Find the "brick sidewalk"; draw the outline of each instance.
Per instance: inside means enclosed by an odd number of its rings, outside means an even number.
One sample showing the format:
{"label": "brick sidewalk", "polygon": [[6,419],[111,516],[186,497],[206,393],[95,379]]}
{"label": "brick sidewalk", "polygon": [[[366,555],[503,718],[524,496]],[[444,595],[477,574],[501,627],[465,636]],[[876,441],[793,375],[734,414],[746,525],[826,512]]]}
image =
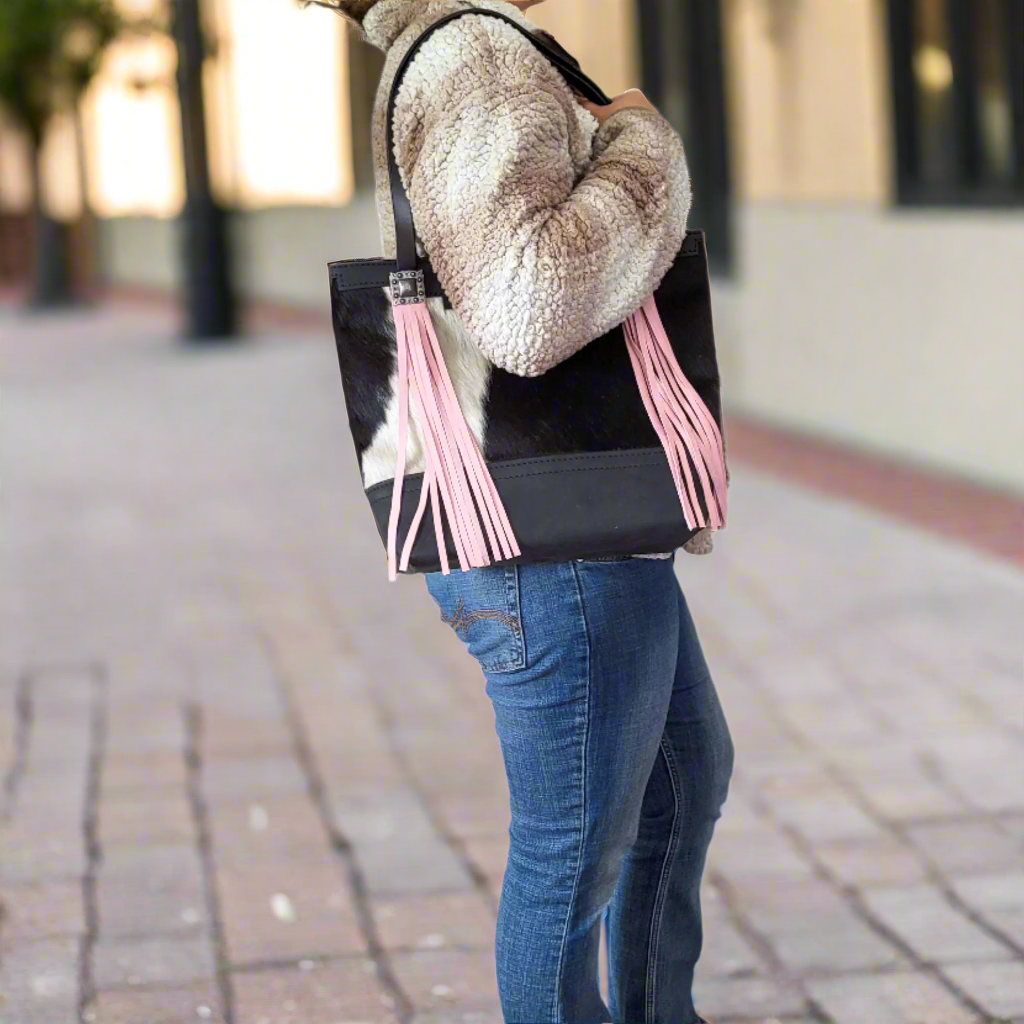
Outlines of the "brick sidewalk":
{"label": "brick sidewalk", "polygon": [[[169,342],[170,325],[158,310],[102,312],[24,324],[0,308],[4,493],[0,617],[0,1024],[175,1024],[199,1020],[275,1024],[498,1022],[490,942],[506,844],[507,804],[491,715],[477,674],[414,580],[390,588],[354,471],[332,348],[322,338],[264,339],[241,349],[186,353]],[[720,1021],[942,1024],[1024,1020],[1024,712],[1020,670],[1024,577],[1015,570],[843,502],[823,498],[736,465],[733,523],[712,560],[683,560],[681,570],[740,750],[738,776],[714,849],[705,896],[709,935],[699,983],[702,1011]]]}

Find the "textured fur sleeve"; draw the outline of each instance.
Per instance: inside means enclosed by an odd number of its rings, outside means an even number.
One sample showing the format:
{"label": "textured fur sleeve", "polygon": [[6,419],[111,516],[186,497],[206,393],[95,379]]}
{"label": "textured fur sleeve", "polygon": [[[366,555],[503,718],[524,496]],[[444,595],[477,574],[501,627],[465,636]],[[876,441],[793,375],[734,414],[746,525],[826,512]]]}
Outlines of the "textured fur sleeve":
{"label": "textured fur sleeve", "polygon": [[396,105],[396,149],[422,242],[457,313],[484,354],[495,364],[520,376],[540,375],[621,322],[653,292],[681,246],[690,204],[689,180],[681,140],[666,120],[654,112],[622,111],[598,129],[551,63],[511,26],[486,18],[466,18],[437,32],[409,68]]}

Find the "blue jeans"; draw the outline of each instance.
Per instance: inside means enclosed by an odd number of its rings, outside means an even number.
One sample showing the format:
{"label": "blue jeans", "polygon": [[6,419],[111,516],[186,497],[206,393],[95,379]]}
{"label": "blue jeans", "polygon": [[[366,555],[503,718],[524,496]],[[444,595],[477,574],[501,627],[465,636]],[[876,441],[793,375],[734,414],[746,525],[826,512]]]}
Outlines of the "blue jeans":
{"label": "blue jeans", "polygon": [[[734,757],[728,728],[671,560],[629,559],[487,569],[428,578],[428,587],[443,615],[484,669],[506,767],[511,801],[510,853],[499,913],[496,950],[502,1010],[508,1024],[543,1024],[547,1022],[699,1024],[692,996],[693,974],[703,945],[699,887],[713,830],[726,796]],[[608,921],[610,1011],[599,991],[599,941],[602,920]]]}

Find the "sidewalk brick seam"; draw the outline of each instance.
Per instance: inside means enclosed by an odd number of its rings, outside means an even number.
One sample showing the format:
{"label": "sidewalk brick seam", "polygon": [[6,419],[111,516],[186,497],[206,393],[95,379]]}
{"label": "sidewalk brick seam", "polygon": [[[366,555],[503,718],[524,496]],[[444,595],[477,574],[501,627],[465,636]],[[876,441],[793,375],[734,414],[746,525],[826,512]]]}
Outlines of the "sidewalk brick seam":
{"label": "sidewalk brick seam", "polygon": [[735,897],[730,883],[723,877],[711,870],[707,881],[718,894],[727,917],[739,933],[750,945],[761,962],[767,966],[769,979],[773,982],[780,984],[785,988],[797,991],[808,1006],[808,993],[798,977],[792,972],[788,970],[777,954],[769,938],[753,925]]}
{"label": "sidewalk brick seam", "polygon": [[[442,842],[448,846],[476,889],[497,912],[497,904],[490,881],[485,873],[471,860],[466,843],[450,830],[443,815],[439,811],[410,762],[404,746],[396,740],[392,718],[377,687],[370,687],[369,698],[392,759],[396,762],[409,790],[417,796],[431,826]],[[355,646],[356,637],[352,636],[350,627],[327,593],[316,594],[323,607],[325,616],[336,636],[345,638],[349,646]],[[314,573],[310,573],[308,579],[315,579]],[[387,895],[382,891],[378,896]]]}
{"label": "sidewalk brick seam", "polygon": [[[920,974],[929,976],[948,991],[973,1013],[984,1016],[982,1008],[965,992],[959,989],[933,965],[922,960],[915,951],[871,913],[856,889],[838,884],[828,868],[815,857],[813,843],[792,826],[780,826],[772,811],[760,797],[755,797],[754,802],[758,811],[771,820],[776,828],[786,834],[807,860],[814,865],[816,872],[835,889],[862,920],[889,945],[903,954]],[[733,655],[746,669],[749,683],[768,712],[799,746],[804,747],[827,772],[872,818],[878,819],[873,809],[863,798],[859,790],[839,768],[817,754],[800,733],[796,731],[778,710],[765,684],[761,681],[757,666],[729,645]],[[785,971],[779,972],[780,963],[769,938],[751,927],[738,907],[735,919],[737,924],[752,941],[756,942],[769,958],[775,970],[785,977]],[[877,822],[906,845],[912,845],[895,825],[886,821]]]}
{"label": "sidewalk brick seam", "polygon": [[354,952],[345,954],[313,954],[306,956],[293,956],[252,960],[230,964],[231,977],[295,969],[304,970],[314,970],[320,967],[329,967],[333,965],[343,965],[367,961],[369,956],[364,952]]}
{"label": "sidewalk brick seam", "polygon": [[[1016,721],[996,715],[993,709],[980,698],[979,694],[972,690],[961,690],[948,684],[939,664],[934,661],[931,655],[924,654],[918,649],[910,650],[905,642],[888,634],[887,639],[887,648],[896,650],[910,663],[924,670],[930,678],[970,709],[988,725],[1019,743],[1024,740],[1024,720]],[[1019,676],[1019,666],[1015,665],[1011,669],[1015,682]]]}
{"label": "sidewalk brick seam", "polygon": [[0,826],[9,820],[13,815],[20,784],[26,770],[28,757],[32,716],[32,690],[33,672],[24,670],[19,675],[15,684],[14,703],[15,711],[10,763],[4,775],[2,789],[0,793]]}
{"label": "sidewalk brick seam", "polygon": [[338,830],[331,811],[330,798],[311,743],[307,726],[290,685],[285,668],[277,658],[274,644],[263,623],[257,623],[258,635],[272,669],[273,677],[279,689],[286,719],[292,736],[295,756],[307,782],[308,793],[319,813],[322,825],[332,847],[346,871],[358,922],[370,962],[374,964],[378,983],[392,1003],[399,1020],[408,1020],[412,1014],[412,1006],[394,971],[388,954],[380,940],[373,915],[370,895],[353,846]]}
{"label": "sidewalk brick seam", "polygon": [[233,1024],[235,1017],[235,998],[227,952],[224,927],[216,885],[216,869],[208,813],[203,794],[202,781],[203,763],[202,756],[203,722],[201,707],[194,704],[185,704],[181,710],[185,747],[182,752],[186,765],[187,792],[195,825],[198,857],[201,865],[203,888],[219,1003],[228,1024]]}
{"label": "sidewalk brick seam", "polygon": [[[919,975],[929,977],[943,987],[967,1009],[982,1019],[988,1019],[983,1008],[971,994],[960,987],[946,974],[941,970],[940,964],[925,957],[889,924],[880,918],[872,909],[860,891],[852,886],[835,886],[850,906],[870,928],[907,958]],[[794,842],[804,848],[805,853],[814,863],[823,878],[835,884],[826,866],[818,860],[811,845],[793,830],[788,830]],[[942,889],[943,896],[953,895],[947,886]],[[899,830],[893,827],[892,831],[899,835]]]}
{"label": "sidewalk brick seam", "polygon": [[[1024,950],[1009,937],[987,921],[984,916],[976,911],[960,898],[951,880],[932,859],[926,849],[922,849],[908,836],[908,827],[905,823],[889,821],[877,815],[865,804],[867,810],[890,835],[901,843],[903,847],[911,851],[926,868],[926,877],[942,894],[947,903],[964,918],[977,926],[991,939],[1002,944],[1008,953],[1024,958]],[[939,820],[961,824],[966,820],[991,821],[991,816],[978,815]],[[837,769],[836,777],[850,792],[856,794],[856,784]]]}
{"label": "sidewalk brick seam", "polygon": [[[794,832],[790,835],[796,845],[803,846],[805,854],[814,864],[821,877],[825,879],[855,907],[859,915],[881,934],[891,941],[896,933],[867,902],[860,887],[845,885],[836,879],[826,864],[820,860],[813,846]],[[913,850],[926,866],[926,878],[943,898],[951,911],[957,912],[965,923],[970,922],[982,930],[991,940],[999,942],[1005,947],[1003,955],[1010,955],[1017,951],[1012,944],[987,923],[982,916],[974,911],[961,900],[948,882],[927,860],[920,851]],[[898,829],[892,828],[893,835],[907,846],[911,846]],[[937,962],[915,951],[913,955],[923,963],[933,963]],[[907,887],[903,886],[889,891],[896,892],[906,891]],[[899,938],[899,946],[905,945],[905,939]],[[885,893],[886,888],[878,887],[877,891]]]}
{"label": "sidewalk brick seam", "polygon": [[97,890],[97,878],[101,868],[102,852],[99,836],[99,807],[101,788],[102,769],[107,733],[109,686],[105,670],[93,673],[92,688],[93,692],[90,713],[90,728],[91,748],[87,774],[87,780],[83,820],[84,838],[87,860],[82,885],[85,914],[85,932],[80,945],[79,986],[79,1017],[95,995],[96,985],[94,956],[99,937],[99,920]]}

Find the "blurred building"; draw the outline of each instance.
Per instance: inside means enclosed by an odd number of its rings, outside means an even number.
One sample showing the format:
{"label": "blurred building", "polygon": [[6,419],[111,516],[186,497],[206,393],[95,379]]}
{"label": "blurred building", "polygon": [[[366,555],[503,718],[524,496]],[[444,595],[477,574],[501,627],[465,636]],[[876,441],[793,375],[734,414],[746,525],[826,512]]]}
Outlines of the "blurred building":
{"label": "blurred building", "polygon": [[[692,224],[709,232],[728,400],[733,409],[1024,492],[1024,5],[1018,0],[554,0],[533,12],[611,93],[640,83],[686,136],[697,198]],[[375,62],[329,12],[299,9],[289,0],[206,0],[209,34],[217,44],[207,72],[214,177],[220,197],[237,211],[234,230],[242,294],[302,306],[325,306],[327,260],[376,252],[377,230],[367,163],[366,124]],[[119,45],[87,102],[87,193],[102,222],[104,272],[113,284],[173,289],[178,277],[174,218],[182,203],[180,140],[171,43],[153,40]],[[46,200],[55,212],[73,218],[82,200],[70,126],[58,125],[51,138]],[[26,204],[28,185],[16,137],[0,130],[0,207],[10,227]],[[133,11],[157,8],[161,0],[123,0]]]}

